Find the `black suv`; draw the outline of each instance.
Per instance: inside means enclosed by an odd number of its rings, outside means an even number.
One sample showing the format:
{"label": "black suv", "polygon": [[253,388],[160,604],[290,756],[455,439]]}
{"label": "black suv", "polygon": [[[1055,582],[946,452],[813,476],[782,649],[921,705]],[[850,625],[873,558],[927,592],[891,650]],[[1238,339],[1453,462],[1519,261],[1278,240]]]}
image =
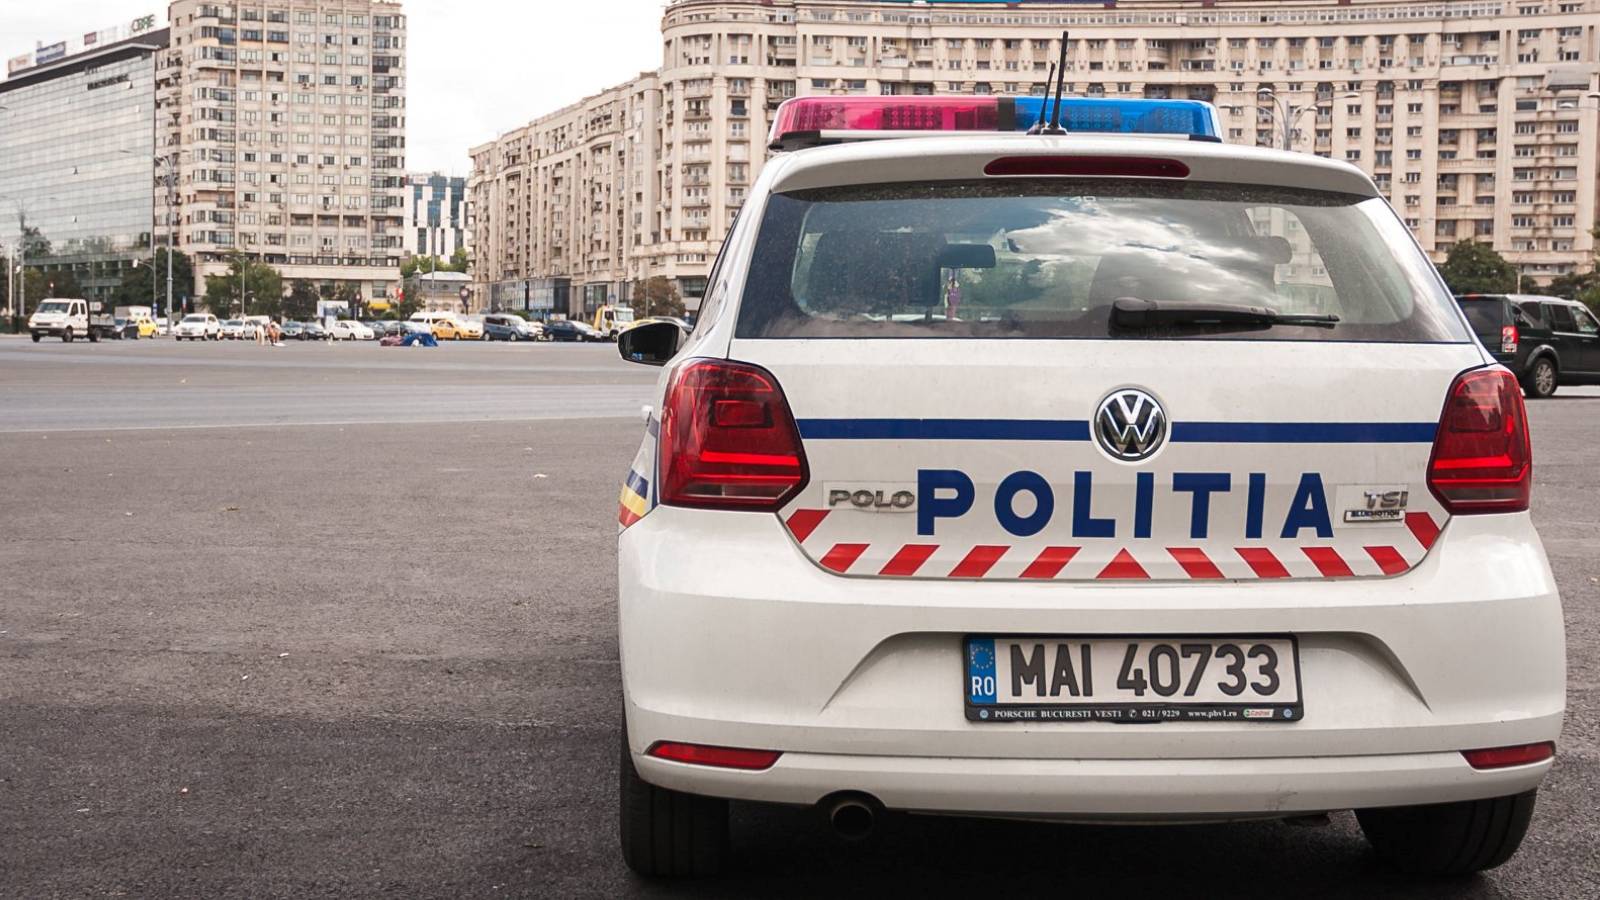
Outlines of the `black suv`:
{"label": "black suv", "polygon": [[1529,398],[1543,398],[1553,395],[1559,385],[1600,384],[1600,323],[1583,303],[1562,298],[1531,295],[1466,294],[1456,297],[1475,332],[1494,358],[1516,374]]}

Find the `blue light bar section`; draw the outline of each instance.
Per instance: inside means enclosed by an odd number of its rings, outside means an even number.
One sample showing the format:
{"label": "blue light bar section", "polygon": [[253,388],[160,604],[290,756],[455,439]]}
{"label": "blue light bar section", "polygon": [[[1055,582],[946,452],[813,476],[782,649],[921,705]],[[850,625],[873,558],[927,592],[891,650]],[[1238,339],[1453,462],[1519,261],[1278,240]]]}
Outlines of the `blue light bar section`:
{"label": "blue light bar section", "polygon": [[[1185,135],[1220,141],[1221,133],[1215,107],[1206,102],[1194,100],[1129,100],[1097,98],[1065,97],[1061,105],[1061,125],[1068,132]],[[1014,98],[1016,129],[1025,132],[1042,117],[1048,119],[1050,111],[1043,97],[1028,96]]]}

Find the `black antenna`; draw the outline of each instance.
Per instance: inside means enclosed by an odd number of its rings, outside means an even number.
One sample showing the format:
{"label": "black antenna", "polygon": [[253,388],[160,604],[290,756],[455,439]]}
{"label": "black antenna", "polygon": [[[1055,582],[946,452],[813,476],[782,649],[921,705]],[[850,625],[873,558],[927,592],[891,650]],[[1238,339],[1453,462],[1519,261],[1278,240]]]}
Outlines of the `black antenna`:
{"label": "black antenna", "polygon": [[1060,126],[1060,117],[1062,98],[1064,90],[1064,81],[1069,32],[1064,30],[1062,36],[1057,73],[1056,93],[1049,133],[1054,134],[1064,134],[1067,132]]}
{"label": "black antenna", "polygon": [[1045,133],[1047,125],[1047,117],[1045,113],[1045,108],[1050,102],[1051,87],[1056,82],[1056,64],[1052,62],[1047,77],[1046,89],[1038,118],[1026,133],[1030,135],[1036,135]]}

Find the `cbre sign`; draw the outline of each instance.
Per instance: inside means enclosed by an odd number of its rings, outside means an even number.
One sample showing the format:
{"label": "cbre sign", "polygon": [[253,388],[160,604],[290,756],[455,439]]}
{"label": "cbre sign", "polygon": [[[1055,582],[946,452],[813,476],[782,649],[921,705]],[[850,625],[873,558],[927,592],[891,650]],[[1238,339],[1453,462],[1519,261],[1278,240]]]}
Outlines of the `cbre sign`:
{"label": "cbre sign", "polygon": [[131,24],[130,31],[132,35],[138,35],[155,27],[156,21],[156,16],[152,14],[135,19]]}
{"label": "cbre sign", "polygon": [[40,65],[63,58],[66,54],[66,42],[62,41],[46,46],[39,46],[35,52],[35,65]]}

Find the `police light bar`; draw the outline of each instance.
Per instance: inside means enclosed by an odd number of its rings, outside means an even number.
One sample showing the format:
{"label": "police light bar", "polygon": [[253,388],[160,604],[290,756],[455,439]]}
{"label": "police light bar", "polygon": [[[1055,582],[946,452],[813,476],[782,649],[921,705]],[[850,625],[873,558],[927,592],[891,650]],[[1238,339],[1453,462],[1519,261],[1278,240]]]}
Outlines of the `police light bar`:
{"label": "police light bar", "polygon": [[[777,110],[768,143],[772,150],[789,150],[829,143],[891,137],[924,136],[932,132],[970,134],[1024,132],[1049,112],[1043,97],[947,96],[812,96],[787,99]],[[1187,100],[1121,100],[1094,98],[1064,98],[1061,102],[1061,125],[1069,132],[1141,134],[1220,142],[1220,128],[1215,108],[1207,102]]]}
{"label": "police light bar", "polygon": [[[1087,98],[1063,98],[1060,125],[1069,132],[1117,133],[1174,136],[1203,140],[1221,140],[1221,133],[1215,107],[1207,102],[1191,100],[1163,100]],[[1017,129],[1025,131],[1043,117],[1048,119],[1049,109],[1044,98],[1030,96],[1013,99]]]}

